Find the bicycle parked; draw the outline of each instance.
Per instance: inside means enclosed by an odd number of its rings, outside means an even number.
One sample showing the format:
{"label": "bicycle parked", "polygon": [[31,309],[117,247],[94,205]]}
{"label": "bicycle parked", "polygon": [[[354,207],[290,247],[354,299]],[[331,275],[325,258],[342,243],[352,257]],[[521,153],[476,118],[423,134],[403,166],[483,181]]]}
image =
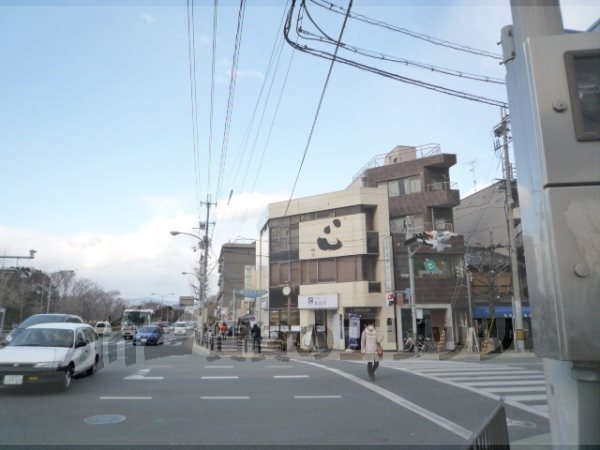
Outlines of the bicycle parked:
{"label": "bicycle parked", "polygon": [[[416,344],[419,352],[424,353],[433,352],[437,352],[437,347],[433,343],[430,338],[426,338],[421,335],[417,336]],[[414,350],[415,345],[415,341],[412,333],[407,333],[407,336],[403,338],[403,348],[405,352],[410,352]]]}

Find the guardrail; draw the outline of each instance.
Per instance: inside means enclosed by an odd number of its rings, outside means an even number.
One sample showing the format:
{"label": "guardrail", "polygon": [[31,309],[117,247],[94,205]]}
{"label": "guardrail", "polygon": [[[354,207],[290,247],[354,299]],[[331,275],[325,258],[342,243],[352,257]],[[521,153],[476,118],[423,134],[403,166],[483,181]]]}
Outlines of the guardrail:
{"label": "guardrail", "polygon": [[504,398],[500,400],[486,420],[471,436],[469,440],[469,449],[475,450],[482,449],[509,449],[510,447],[506,417],[504,406]]}
{"label": "guardrail", "polygon": [[[214,335],[195,331],[195,337],[196,343],[210,350],[219,352],[222,351],[222,347],[223,339],[220,334]],[[237,350],[247,352],[249,344],[252,344],[252,339],[245,336],[236,336],[231,338],[236,344]],[[261,353],[261,343],[259,339],[255,345],[252,345],[252,349],[258,351],[256,352]]]}

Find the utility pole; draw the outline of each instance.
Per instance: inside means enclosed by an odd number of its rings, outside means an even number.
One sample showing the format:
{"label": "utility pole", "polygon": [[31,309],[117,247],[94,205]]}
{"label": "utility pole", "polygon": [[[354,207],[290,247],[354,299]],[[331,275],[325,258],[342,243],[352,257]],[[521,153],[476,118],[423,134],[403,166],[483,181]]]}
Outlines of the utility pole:
{"label": "utility pole", "polygon": [[[416,307],[415,290],[415,280],[413,256],[418,250],[418,245],[415,249],[407,248],[409,266],[410,299],[411,310],[412,328],[415,354],[418,354],[417,329]],[[405,218],[406,240],[413,238],[412,221],[412,216],[408,216]]]}
{"label": "utility pole", "polygon": [[517,254],[516,239],[516,234],[514,222],[513,204],[514,206],[511,168],[509,156],[508,133],[508,128],[509,118],[505,108],[501,108],[501,122],[495,129],[495,134],[502,137],[502,144],[504,164],[505,192],[505,209],[507,216],[508,240],[508,249],[511,262],[512,296],[512,310],[514,334],[514,340],[515,350],[519,353],[524,351],[524,338],[523,323],[521,303],[521,292]]}
{"label": "utility pole", "polygon": [[[202,310],[208,298],[207,292],[208,288],[208,275],[207,268],[210,243],[209,233],[210,221],[210,212],[211,206],[217,206],[217,203],[212,203],[208,194],[206,202],[201,202],[201,205],[206,206],[206,221],[204,225],[204,231],[205,231],[202,242],[202,251],[199,264],[200,268],[199,285],[199,297],[200,309]],[[202,228],[202,222],[198,225]],[[203,321],[207,320],[203,317]]]}

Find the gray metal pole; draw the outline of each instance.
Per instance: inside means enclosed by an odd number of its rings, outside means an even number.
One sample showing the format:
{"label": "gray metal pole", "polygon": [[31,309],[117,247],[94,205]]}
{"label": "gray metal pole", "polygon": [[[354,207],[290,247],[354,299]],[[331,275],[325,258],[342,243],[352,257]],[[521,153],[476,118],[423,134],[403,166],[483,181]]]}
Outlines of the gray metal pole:
{"label": "gray metal pole", "polygon": [[[506,77],[507,91],[510,108],[512,134],[518,167],[522,166],[529,172],[528,176],[534,178],[533,168],[528,167],[529,155],[538,151],[537,137],[533,131],[534,115],[529,85],[529,77],[524,54],[524,44],[529,38],[563,34],[564,29],[558,0],[510,0],[513,25],[502,28],[502,41],[507,73]],[[598,428],[596,423],[598,415],[598,368],[581,369],[573,362],[544,358],[544,369],[546,381],[550,420],[550,426],[553,444],[566,448],[576,447],[582,444],[597,444]],[[551,260],[532,261],[537,271],[552,272]],[[551,291],[553,286],[546,285],[539,288],[543,291]],[[530,182],[529,189],[542,189],[534,183]],[[526,259],[532,255],[533,249],[526,249]],[[528,224],[523,222],[524,233]],[[542,320],[534,317],[533,320]]]}
{"label": "gray metal pole", "polygon": [[502,145],[504,154],[505,190],[505,205],[507,217],[508,236],[509,246],[509,254],[511,262],[512,294],[512,307],[514,339],[515,350],[519,353],[524,351],[524,338],[523,323],[521,303],[521,293],[516,246],[516,235],[514,221],[511,168],[509,157],[508,134],[508,118],[505,109],[502,107]]}
{"label": "gray metal pole", "polygon": [[410,294],[411,305],[412,327],[414,343],[414,349],[415,353],[418,353],[417,331],[416,312],[415,286],[413,254],[409,248],[408,252],[409,270]]}
{"label": "gray metal pole", "polygon": [[52,286],[51,279],[49,279],[48,291],[47,296],[47,309],[46,313],[49,314],[50,312],[51,291]]}

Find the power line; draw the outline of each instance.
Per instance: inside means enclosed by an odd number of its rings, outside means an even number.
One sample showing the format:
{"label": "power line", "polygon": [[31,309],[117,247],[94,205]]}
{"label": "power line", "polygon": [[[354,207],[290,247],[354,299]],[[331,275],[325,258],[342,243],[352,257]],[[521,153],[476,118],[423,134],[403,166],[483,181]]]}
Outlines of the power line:
{"label": "power line", "polygon": [[[310,132],[308,138],[301,162],[291,191],[284,215],[286,216],[304,163],[312,138],[322,104],[336,59],[339,48],[339,44],[341,41],[349,16],[353,1],[354,0],[349,0],[349,3],[345,17],[337,40],[338,44],[335,49],[323,88]],[[295,0],[292,0],[292,5],[288,17],[288,23],[286,23],[286,27],[289,31],[288,25],[292,15]],[[286,32],[285,37],[289,44],[291,42]]]}
{"label": "power line", "polygon": [[197,117],[196,84],[195,61],[194,29],[193,12],[193,0],[191,3],[191,15],[190,12],[190,0],[187,0],[186,4],[187,22],[188,44],[189,76],[192,126],[193,149],[194,165],[194,181],[196,196],[198,217],[200,217],[200,202],[199,187],[198,164],[198,150]]}
{"label": "power line", "polygon": [[216,198],[218,198],[222,184],[226,160],[229,141],[231,121],[235,96],[235,92],[238,70],[237,71],[242,36],[245,8],[245,0],[240,0],[237,25],[230,77],[228,97],[226,114],[222,145],[220,163],[219,174],[217,184],[217,194]]}
{"label": "power line", "polygon": [[218,0],[214,0],[212,32],[212,47],[211,70],[210,99],[209,124],[208,147],[208,156],[207,175],[208,193],[211,193],[211,177],[210,177],[212,166],[212,154],[213,132],[214,106],[215,76],[216,48],[218,17]]}
{"label": "power line", "polygon": [[[465,52],[498,60],[502,60],[502,56],[485,50],[478,49],[421,33],[416,32],[375,19],[356,13],[351,13],[350,17],[356,20],[373,25],[404,34],[408,36],[428,42],[432,44],[443,46],[455,50]],[[347,14],[345,8],[325,0],[309,0],[314,4],[338,14]]]}
{"label": "power line", "polygon": [[[338,56],[337,51],[340,45],[336,45],[335,54],[335,61],[363,70],[402,82],[449,95],[469,100],[501,107],[508,107],[507,103],[497,100],[457,90],[411,78],[406,77],[355,61]],[[325,59],[332,61],[334,60],[334,55],[328,52],[312,48],[305,45],[301,45],[291,40],[289,35],[293,13],[296,2],[296,0],[292,0],[292,4],[284,30],[285,38],[289,45],[298,50]]]}
{"label": "power line", "polygon": [[[489,76],[476,74],[449,68],[433,65],[398,57],[391,55],[362,48],[341,42],[340,46],[344,49],[350,52],[374,59],[390,62],[399,63],[407,66],[411,66],[434,72],[466,79],[497,84],[505,84],[504,80]],[[297,30],[298,34],[309,40],[314,40],[325,43],[331,44],[335,44],[335,40],[328,36],[317,24],[306,7],[306,2],[303,0],[301,7],[306,14],[312,24],[321,32],[322,36],[313,33],[301,27],[300,20],[297,21]]]}

